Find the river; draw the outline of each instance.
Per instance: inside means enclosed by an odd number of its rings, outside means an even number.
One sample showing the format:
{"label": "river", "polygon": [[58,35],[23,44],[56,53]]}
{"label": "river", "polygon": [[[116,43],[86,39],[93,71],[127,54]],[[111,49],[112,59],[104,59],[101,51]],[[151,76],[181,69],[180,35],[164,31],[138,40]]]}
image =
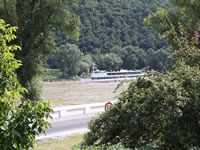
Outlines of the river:
{"label": "river", "polygon": [[63,106],[76,105],[93,103],[100,102],[106,102],[114,100],[116,100],[120,93],[126,89],[128,85],[128,83],[126,83],[114,93],[115,88],[116,88],[119,83],[119,82],[96,83],[94,82],[86,83],[82,83],[79,81],[58,81],[54,82],[43,82],[42,94],[42,98],[46,101],[53,101],[56,103],[52,106]]}

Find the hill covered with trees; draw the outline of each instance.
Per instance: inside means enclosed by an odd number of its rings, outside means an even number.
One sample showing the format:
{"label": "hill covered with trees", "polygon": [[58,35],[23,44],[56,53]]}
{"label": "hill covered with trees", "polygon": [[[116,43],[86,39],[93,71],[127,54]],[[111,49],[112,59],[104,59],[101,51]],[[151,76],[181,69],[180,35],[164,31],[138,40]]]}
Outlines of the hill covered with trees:
{"label": "hill covered with trees", "polygon": [[166,5],[166,1],[156,0],[127,0],[123,1],[117,0],[112,1],[108,0],[83,0],[79,2],[78,12],[80,15],[81,23],[81,27],[80,40],[78,43],[78,45],[83,52],[87,52],[95,54],[98,53],[109,53],[111,48],[118,46],[123,48],[129,45],[135,46],[146,50],[150,48],[157,50],[166,46],[165,42],[164,42],[158,38],[157,34],[143,24],[143,19],[149,14],[155,11],[158,7],[162,7]]}
{"label": "hill covered with trees", "polygon": [[[158,34],[151,29],[143,23],[144,18],[148,16],[149,13],[155,12],[158,8],[167,6],[168,0],[163,1],[161,0],[113,0],[79,0],[77,9],[75,11],[80,17],[81,24],[80,27],[80,34],[79,41],[70,40],[63,34],[59,32],[55,33],[57,48],[68,43],[77,45],[83,55],[89,55],[92,57],[92,61],[96,64],[99,69],[112,70],[119,70],[120,68],[127,69],[132,69],[153,68],[157,70],[161,70],[162,66],[168,55],[166,42],[158,37]],[[60,54],[56,54],[47,61],[49,66],[52,68],[58,68],[56,61]],[[76,69],[79,73],[83,70],[88,70],[80,68]],[[84,68],[82,63],[82,65],[76,65]],[[88,65],[86,66],[90,68],[92,66]]]}

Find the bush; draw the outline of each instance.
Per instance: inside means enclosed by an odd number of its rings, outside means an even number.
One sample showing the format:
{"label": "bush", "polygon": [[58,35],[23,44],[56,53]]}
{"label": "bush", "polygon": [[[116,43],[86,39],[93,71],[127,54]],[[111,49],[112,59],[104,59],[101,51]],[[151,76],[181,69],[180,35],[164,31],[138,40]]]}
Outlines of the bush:
{"label": "bush", "polygon": [[107,145],[95,146],[84,147],[78,146],[74,146],[72,150],[132,150],[128,148],[124,148],[124,146],[119,144],[116,145],[112,145],[108,146]]}
{"label": "bush", "polygon": [[167,150],[176,149],[188,149],[198,147],[200,146],[199,139],[200,141],[200,128],[199,124],[200,120],[200,71],[198,68],[192,67],[182,64],[180,64],[174,71],[165,73],[166,74],[156,73],[150,74],[131,83],[127,91],[123,92],[120,97],[118,102],[113,109],[100,115],[99,118],[92,120],[89,125],[90,132],[85,135],[83,145],[89,146],[92,145],[100,145],[109,143],[114,144],[120,143],[126,147],[131,148],[141,148],[145,146],[150,146],[156,149],[163,149]]}
{"label": "bush", "polygon": [[140,149],[148,147],[154,149],[168,150],[175,149],[198,149],[200,146],[200,81],[200,65],[199,61],[200,55],[199,37],[200,29],[198,28],[187,36],[188,30],[180,27],[182,31],[178,37],[173,27],[170,31],[166,32],[175,36],[174,40],[177,45],[172,51],[172,55],[168,65],[166,68],[170,68],[171,71],[166,71],[162,73],[157,72],[148,74],[142,78],[138,78],[136,81],[131,83],[126,91],[122,93],[117,104],[112,109],[107,112],[102,114],[99,118],[92,120],[89,125],[90,132],[85,135],[83,145],[87,146],[94,145],[94,146],[107,145],[107,143],[111,143],[111,145],[120,144],[124,145],[124,147],[135,149]]}
{"label": "bush", "polygon": [[10,27],[10,25],[6,25],[4,21],[0,19],[0,115],[0,150],[22,150],[24,149],[29,150],[29,148],[33,148],[35,141],[35,137],[45,130],[43,127],[47,128],[50,124],[46,120],[50,117],[50,113],[54,111],[50,108],[50,104],[41,101],[37,101],[33,102],[34,101],[25,100],[21,101],[21,104],[16,104],[16,101],[22,99],[22,93],[29,92],[18,83],[17,77],[15,72],[18,67],[22,65],[20,61],[15,59],[13,51],[20,49],[20,47],[15,45],[6,45],[17,37],[13,33],[17,29],[14,27]]}

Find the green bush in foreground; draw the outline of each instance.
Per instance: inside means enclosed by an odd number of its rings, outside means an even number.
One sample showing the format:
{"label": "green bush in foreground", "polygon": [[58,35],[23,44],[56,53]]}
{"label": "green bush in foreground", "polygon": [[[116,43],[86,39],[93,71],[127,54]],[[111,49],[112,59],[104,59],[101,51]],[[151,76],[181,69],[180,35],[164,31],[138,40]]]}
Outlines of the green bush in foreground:
{"label": "green bush in foreground", "polygon": [[16,31],[16,27],[11,27],[8,25],[6,25],[4,21],[0,19],[0,150],[29,150],[29,148],[33,148],[35,141],[35,137],[45,130],[42,128],[45,127],[46,128],[51,125],[45,120],[50,117],[50,113],[53,111],[50,107],[51,104],[40,101],[33,101],[25,100],[21,101],[21,104],[16,104],[16,101],[19,101],[22,97],[21,93],[27,92],[27,90],[20,85],[17,79],[16,73],[15,72],[17,68],[21,65],[21,61],[15,59],[14,55],[14,51],[20,49],[20,47],[15,45],[9,45],[7,44],[17,37],[12,33]]}
{"label": "green bush in foreground", "polygon": [[119,144],[118,145],[106,146],[107,145],[95,146],[84,147],[78,146],[74,146],[72,150],[81,150],[79,149],[84,150],[132,150],[128,148],[124,148],[124,146]]}
{"label": "green bush in foreground", "polygon": [[85,140],[83,144],[87,146],[94,145],[100,145],[109,143],[114,144],[120,143],[126,147],[131,148],[142,148],[140,147],[155,145],[155,149],[163,149],[167,150],[176,149],[188,149],[198,147],[200,146],[200,105],[200,72],[198,68],[180,65],[173,71],[165,74],[157,73],[151,74],[143,78],[140,78],[136,81],[131,83],[127,91],[123,92],[118,102],[113,109],[99,116],[100,117],[91,121],[89,127],[90,131],[85,136]]}
{"label": "green bush in foreground", "polygon": [[[111,145],[107,144],[109,145],[94,146],[77,146],[77,145],[72,148],[72,150],[132,150],[134,149],[128,148],[126,148],[122,145],[121,144]],[[133,150],[154,150],[154,147],[148,146],[146,147],[136,148]]]}

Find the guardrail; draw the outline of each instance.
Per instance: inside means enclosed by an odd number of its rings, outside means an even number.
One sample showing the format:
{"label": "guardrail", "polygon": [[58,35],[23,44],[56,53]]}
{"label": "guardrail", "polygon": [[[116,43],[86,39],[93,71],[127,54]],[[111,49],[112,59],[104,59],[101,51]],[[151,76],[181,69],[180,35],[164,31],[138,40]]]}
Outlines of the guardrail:
{"label": "guardrail", "polygon": [[[50,115],[54,118],[60,118],[68,116],[79,115],[81,115],[93,113],[100,113],[105,111],[104,109],[106,102],[103,102],[99,103],[88,104],[80,105],[69,106],[61,107],[57,107],[53,108],[54,112],[54,114]],[[114,103],[117,101],[112,101],[112,103]]]}

